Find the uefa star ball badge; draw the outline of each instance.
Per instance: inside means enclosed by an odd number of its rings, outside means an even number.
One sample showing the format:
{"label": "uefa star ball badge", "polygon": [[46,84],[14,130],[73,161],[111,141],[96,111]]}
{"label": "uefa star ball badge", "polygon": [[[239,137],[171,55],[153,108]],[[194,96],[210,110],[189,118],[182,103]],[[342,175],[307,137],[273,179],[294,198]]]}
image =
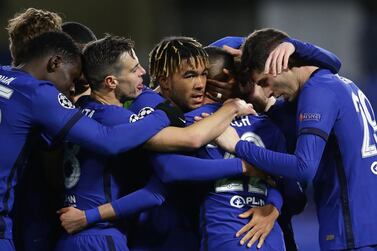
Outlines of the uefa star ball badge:
{"label": "uefa star ball badge", "polygon": [[60,93],[58,95],[58,100],[61,106],[62,106],[67,109],[74,109],[75,107],[72,103],[64,94]]}

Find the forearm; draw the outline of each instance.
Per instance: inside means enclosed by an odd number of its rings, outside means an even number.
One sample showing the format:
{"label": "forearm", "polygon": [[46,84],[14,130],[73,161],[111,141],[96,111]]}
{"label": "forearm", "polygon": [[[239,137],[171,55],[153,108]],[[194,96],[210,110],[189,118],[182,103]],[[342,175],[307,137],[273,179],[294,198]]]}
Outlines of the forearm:
{"label": "forearm", "polygon": [[279,212],[280,214],[283,203],[283,198],[281,194],[277,189],[270,187],[268,189],[267,199],[266,200],[266,204],[270,204],[274,206]]}
{"label": "forearm", "polygon": [[210,116],[199,121],[184,128],[167,127],[149,140],[144,146],[146,149],[154,151],[165,152],[184,151],[196,149],[208,143],[217,137],[226,129],[237,114],[237,107],[232,103],[227,103],[220,107],[219,110]]}
{"label": "forearm", "polygon": [[331,52],[317,46],[291,38],[284,40],[293,44],[295,48],[295,53],[301,58],[312,63],[313,64],[322,68],[330,69],[333,73],[338,73],[341,67],[341,63],[339,59],[336,55]]}
{"label": "forearm", "polygon": [[136,213],[143,211],[156,206],[160,206],[165,200],[166,195],[167,197],[167,192],[164,185],[162,184],[160,180],[156,178],[152,178],[151,180],[145,187],[112,202],[111,204],[114,209],[116,217],[120,218],[129,216]]}
{"label": "forearm", "polygon": [[298,140],[295,155],[275,152],[257,146],[252,143],[245,141],[239,141],[236,146],[236,155],[264,171],[273,175],[286,177],[298,180],[303,180],[307,181],[311,180],[314,176],[318,167],[326,142],[320,137],[313,135],[301,135]]}
{"label": "forearm", "polygon": [[145,187],[111,202],[111,203],[104,204],[96,208],[85,210],[86,219],[88,224],[96,223],[101,221],[105,221],[112,220],[116,218],[121,218],[129,216],[133,214],[141,212],[148,209],[156,206],[160,206],[165,200],[166,194],[166,190],[164,185],[157,178],[152,178]]}
{"label": "forearm", "polygon": [[237,158],[232,159],[210,160],[175,154],[154,154],[152,157],[151,162],[156,172],[156,175],[164,182],[194,181],[209,181],[229,177],[242,175],[243,171],[241,160]]}
{"label": "forearm", "polygon": [[73,126],[67,136],[67,140],[94,151],[103,154],[116,154],[127,151],[140,145],[156,134],[170,123],[165,113],[161,111],[156,111],[143,119],[131,124],[124,124],[112,127],[106,127],[88,118],[83,117]]}

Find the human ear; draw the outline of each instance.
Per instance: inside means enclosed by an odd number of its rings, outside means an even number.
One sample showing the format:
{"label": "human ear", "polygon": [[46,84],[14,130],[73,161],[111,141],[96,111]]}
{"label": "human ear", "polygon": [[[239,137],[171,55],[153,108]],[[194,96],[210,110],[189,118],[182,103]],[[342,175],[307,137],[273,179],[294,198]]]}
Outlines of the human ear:
{"label": "human ear", "polygon": [[106,76],[104,80],[104,85],[109,88],[111,89],[115,89],[118,83],[117,82],[115,76],[111,75],[107,76]]}
{"label": "human ear", "polygon": [[50,73],[55,72],[60,66],[62,62],[62,60],[61,56],[57,55],[52,56],[48,61],[47,66],[47,72]]}

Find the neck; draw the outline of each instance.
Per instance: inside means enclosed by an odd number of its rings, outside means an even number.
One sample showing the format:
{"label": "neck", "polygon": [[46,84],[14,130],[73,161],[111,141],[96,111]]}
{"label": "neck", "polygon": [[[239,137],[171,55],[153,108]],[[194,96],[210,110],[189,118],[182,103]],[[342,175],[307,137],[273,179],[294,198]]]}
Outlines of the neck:
{"label": "neck", "polygon": [[304,67],[300,67],[298,73],[298,78],[300,89],[302,88],[309,79],[311,75],[314,71],[318,69],[318,67],[314,66],[302,66]]}
{"label": "neck", "polygon": [[102,104],[109,105],[114,105],[122,107],[124,105],[118,100],[120,99],[117,99],[114,91],[110,91],[96,90],[92,91],[90,95],[93,99]]}
{"label": "neck", "polygon": [[41,71],[36,67],[34,66],[41,64],[37,62],[32,62],[30,63],[25,63],[19,64],[18,66],[14,67],[15,69],[23,71],[28,73],[34,77],[34,78],[39,79],[45,79],[45,78]]}

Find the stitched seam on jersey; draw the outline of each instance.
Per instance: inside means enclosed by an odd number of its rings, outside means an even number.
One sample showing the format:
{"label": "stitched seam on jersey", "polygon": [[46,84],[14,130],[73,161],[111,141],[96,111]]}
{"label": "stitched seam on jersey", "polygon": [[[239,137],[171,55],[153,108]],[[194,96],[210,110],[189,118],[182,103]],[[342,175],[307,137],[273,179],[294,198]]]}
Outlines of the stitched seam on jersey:
{"label": "stitched seam on jersey", "polygon": [[333,136],[334,138],[334,143],[336,151],[335,152],[335,158],[337,171],[339,180],[340,188],[340,193],[343,212],[344,223],[345,227],[346,240],[347,244],[347,249],[354,249],[355,247],[351,217],[350,212],[349,202],[348,195],[347,179],[345,173],[342,156],[341,155],[339,146],[337,140],[335,136]]}
{"label": "stitched seam on jersey", "polygon": [[113,239],[112,236],[107,235],[105,236],[107,244],[107,245],[109,249],[109,251],[116,251],[115,244]]}
{"label": "stitched seam on jersey", "polygon": [[59,143],[63,140],[70,130],[78,121],[80,119],[85,115],[83,114],[82,113],[80,109],[76,114],[73,115],[70,119],[58,133],[54,138],[52,142],[52,146],[53,146]]}
{"label": "stitched seam on jersey", "polygon": [[208,251],[208,233],[207,228],[206,211],[206,207],[204,202],[203,201],[202,213],[201,211],[202,215],[203,223],[202,229],[204,237],[203,244],[203,251]]}
{"label": "stitched seam on jersey", "polygon": [[106,202],[109,203],[112,201],[111,190],[111,176],[110,165],[109,165],[105,167],[103,177],[103,186]]}
{"label": "stitched seam on jersey", "polygon": [[312,134],[320,137],[326,141],[328,140],[329,135],[325,132],[322,130],[317,128],[307,127],[308,128],[303,128],[299,130],[298,137],[304,134]]}
{"label": "stitched seam on jersey", "polygon": [[[10,194],[12,183],[13,178],[19,168],[26,164],[25,161],[31,150],[31,144],[33,143],[36,129],[32,128],[27,137],[26,141],[17,158],[12,168],[8,177],[7,182],[6,191],[3,200],[3,210],[7,215],[9,212],[9,208],[8,201],[10,197]],[[2,234],[4,234],[6,230],[6,224],[4,224],[4,230]]]}

